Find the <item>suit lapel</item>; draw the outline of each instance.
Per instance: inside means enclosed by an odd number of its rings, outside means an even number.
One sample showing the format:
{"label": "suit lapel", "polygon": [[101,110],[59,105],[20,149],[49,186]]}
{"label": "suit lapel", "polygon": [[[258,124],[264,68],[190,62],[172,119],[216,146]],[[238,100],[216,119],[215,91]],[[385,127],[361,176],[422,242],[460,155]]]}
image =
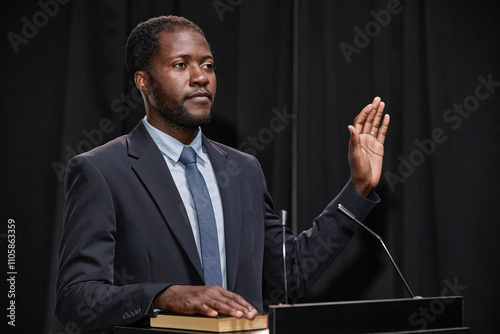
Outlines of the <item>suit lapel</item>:
{"label": "suit lapel", "polygon": [[241,229],[241,218],[240,214],[241,210],[239,183],[239,178],[238,174],[229,172],[235,170],[235,162],[230,159],[225,151],[215,146],[203,135],[203,144],[208,154],[217,179],[223,207],[226,253],[227,286],[228,290],[233,291],[235,286],[238,268],[239,260]]}
{"label": "suit lapel", "polygon": [[140,179],[148,191],[160,210],[166,222],[169,226],[198,272],[201,278],[203,278],[202,268],[192,231],[186,211],[182,201],[167,165],[159,149],[149,135],[144,125],[142,120],[137,127],[131,132],[127,138],[128,149],[129,155],[137,158],[137,162],[131,167]]}

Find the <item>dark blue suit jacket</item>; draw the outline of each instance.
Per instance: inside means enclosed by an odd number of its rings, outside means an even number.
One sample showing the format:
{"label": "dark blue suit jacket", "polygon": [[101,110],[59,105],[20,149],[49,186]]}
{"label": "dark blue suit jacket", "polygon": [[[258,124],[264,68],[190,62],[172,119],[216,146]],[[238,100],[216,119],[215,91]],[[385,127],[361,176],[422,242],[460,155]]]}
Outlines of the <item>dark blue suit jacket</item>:
{"label": "dark blue suit jacket", "polygon": [[[66,199],[57,288],[56,315],[62,323],[85,330],[112,328],[116,325],[130,323],[153,315],[153,300],[158,293],[172,284],[204,285],[201,264],[185,209],[172,177],[161,153],[141,122],[133,131],[91,151],[73,158],[68,167],[65,183]],[[262,278],[266,279],[278,289],[283,289],[282,266],[281,228],[258,161],[252,156],[204,138],[203,144],[211,160],[218,181],[224,213],[228,290],[238,293],[262,312]],[[356,229],[356,225],[338,213],[336,207],[340,202],[363,220],[378,200],[378,195],[368,199],[360,196],[349,183],[315,220],[312,227],[295,238],[289,230],[287,234],[287,252],[289,293],[293,296],[302,296],[346,244]]]}

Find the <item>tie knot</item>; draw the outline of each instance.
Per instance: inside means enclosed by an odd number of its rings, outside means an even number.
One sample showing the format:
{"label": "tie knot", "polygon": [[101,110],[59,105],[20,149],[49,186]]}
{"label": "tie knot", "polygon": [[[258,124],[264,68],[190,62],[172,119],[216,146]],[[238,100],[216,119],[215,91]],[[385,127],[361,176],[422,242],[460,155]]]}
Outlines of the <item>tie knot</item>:
{"label": "tie knot", "polygon": [[179,161],[185,166],[188,164],[197,162],[196,161],[196,154],[193,148],[188,146],[185,146],[180,156]]}

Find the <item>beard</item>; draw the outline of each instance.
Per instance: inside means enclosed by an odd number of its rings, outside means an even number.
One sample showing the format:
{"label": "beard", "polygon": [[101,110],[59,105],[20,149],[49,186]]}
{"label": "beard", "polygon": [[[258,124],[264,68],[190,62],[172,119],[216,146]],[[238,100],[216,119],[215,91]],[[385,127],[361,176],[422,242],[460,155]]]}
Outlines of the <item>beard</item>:
{"label": "beard", "polygon": [[[213,116],[213,111],[214,107],[213,100],[213,96],[209,91],[211,103],[210,111],[208,115],[195,115],[189,112],[187,108],[184,106],[184,102],[188,99],[191,93],[186,94],[179,100],[165,93],[156,82],[152,82],[151,89],[151,93],[154,101],[156,102],[154,106],[165,123],[172,125],[176,127],[188,128],[192,129],[210,123]],[[204,92],[208,92],[205,88]]]}

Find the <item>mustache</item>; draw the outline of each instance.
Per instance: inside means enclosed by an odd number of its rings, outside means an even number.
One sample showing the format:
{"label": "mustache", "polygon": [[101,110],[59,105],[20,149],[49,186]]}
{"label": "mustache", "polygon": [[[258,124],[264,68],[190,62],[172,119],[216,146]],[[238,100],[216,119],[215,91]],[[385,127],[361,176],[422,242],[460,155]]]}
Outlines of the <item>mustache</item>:
{"label": "mustache", "polygon": [[213,101],[213,95],[208,89],[204,88],[203,89],[199,89],[192,92],[188,93],[184,95],[184,101],[190,98],[197,97],[207,97],[212,103]]}

